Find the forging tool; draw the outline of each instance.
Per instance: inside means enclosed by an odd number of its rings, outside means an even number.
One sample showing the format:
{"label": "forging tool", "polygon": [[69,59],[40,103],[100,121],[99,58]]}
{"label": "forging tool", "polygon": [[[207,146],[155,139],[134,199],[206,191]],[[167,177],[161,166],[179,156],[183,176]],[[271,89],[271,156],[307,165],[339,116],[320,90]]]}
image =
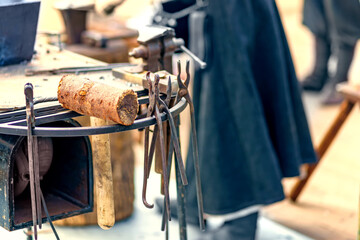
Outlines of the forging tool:
{"label": "forging tool", "polygon": [[196,130],[195,119],[194,113],[195,113],[194,107],[188,88],[190,81],[189,61],[186,62],[186,73],[187,75],[185,81],[183,82],[180,77],[181,73],[181,63],[179,60],[177,63],[178,70],[178,74],[177,78],[178,86],[179,87],[175,102],[178,103],[180,99],[185,98],[185,99],[189,105],[190,109],[191,121],[191,132],[193,152],[194,165],[196,185],[197,197],[198,209],[200,229],[203,230],[205,229],[205,226],[203,214],[203,200],[201,186],[199,159],[198,147]]}
{"label": "forging tool", "polygon": [[40,174],[39,165],[40,167],[39,159],[38,142],[37,137],[33,135],[33,128],[35,128],[34,102],[33,95],[33,87],[31,83],[27,83],[24,87],[24,91],[26,102],[26,110],[27,132],[28,160],[29,162],[29,175],[30,185],[31,199],[32,219],[33,217],[34,236],[35,240],[37,240],[37,224],[41,230],[42,224],[42,212],[41,203],[42,203],[45,213],[52,229],[57,239],[59,238],[50,218],[42,192],[40,186]]}
{"label": "forging tool", "polygon": [[[185,171],[185,167],[182,158],[180,148],[179,139],[176,132],[176,127],[175,122],[170,112],[169,108],[171,97],[171,78],[169,75],[168,82],[167,95],[165,100],[162,100],[158,95],[155,103],[159,105],[159,110],[161,113],[164,112],[167,114],[170,127],[170,137],[171,135],[169,150],[170,148],[173,152],[175,149],[176,158],[179,165],[179,168],[182,181],[183,185],[187,185],[188,183]],[[152,162],[152,161],[154,153],[156,140],[157,140],[158,133],[158,129],[157,125],[156,125],[153,132],[153,136],[150,148],[149,157],[150,167]],[[151,169],[148,169],[148,175],[150,170]]]}
{"label": "forging tool", "polygon": [[[146,198],[147,180],[149,176],[149,169],[151,168],[149,160],[149,127],[145,127],[144,154],[144,170],[143,183],[142,200],[144,204],[147,208],[153,208],[154,205],[147,202]],[[153,115],[154,114],[155,106],[155,94],[153,90],[153,85],[150,78],[150,72],[146,73],[146,78],[148,82],[148,90],[149,102],[146,115],[147,118]]]}
{"label": "forging tool", "polygon": [[[174,120],[168,108],[170,104],[171,96],[171,78],[169,75],[168,84],[167,96],[165,101],[159,100],[162,104],[159,109],[163,112],[165,111],[168,116],[170,125],[170,141],[168,155],[168,166],[167,164],[168,179],[164,179],[164,181],[167,181],[169,186],[170,179],[170,175],[172,163],[173,152],[175,148],[175,154],[176,154],[175,158],[178,164],[181,181],[183,185],[187,185],[188,183],[186,175],[183,161],[181,155],[179,140],[177,132],[177,128]],[[164,231],[166,226],[166,239],[168,239],[168,221],[169,217],[167,215],[166,211],[163,211],[161,230]],[[155,143],[157,134],[154,133],[155,139],[151,142]],[[165,208],[165,199],[164,201],[164,210]],[[151,162],[151,157],[150,160]],[[154,132],[155,133],[155,129]]]}
{"label": "forging tool", "polygon": [[159,85],[159,81],[160,79],[158,75],[155,75],[154,85],[155,99],[156,99],[155,104],[155,115],[157,123],[159,134],[159,141],[161,158],[162,166],[162,174],[164,181],[165,179],[162,189],[163,193],[164,191],[165,208],[168,215],[167,214],[169,221],[170,219],[171,221],[169,192],[168,181],[165,180],[168,179],[168,173],[166,169],[167,164],[166,163],[166,158],[165,141],[162,122],[161,119],[159,107],[157,100],[160,99]]}
{"label": "forging tool", "polygon": [[37,226],[38,224],[41,230],[42,218],[40,196],[39,166],[37,139],[37,138],[31,134],[35,125],[34,108],[33,93],[33,87],[31,83],[25,85],[24,91],[26,99],[26,110],[27,128],[28,126],[27,133],[28,154],[29,166],[31,199],[32,213],[35,240],[37,240]]}
{"label": "forging tool", "polygon": [[[157,103],[159,104],[159,108],[160,112],[164,112],[167,114],[170,128],[170,141],[168,155],[168,159],[167,166],[166,170],[168,174],[167,178],[164,177],[164,186],[166,182],[169,188],[170,174],[171,170],[172,160],[173,151],[175,151],[175,158],[177,162],[177,167],[178,165],[181,181],[184,186],[188,184],[188,183],[185,171],[185,167],[182,158],[180,148],[179,140],[177,132],[177,128],[174,120],[170,112],[169,108],[171,97],[171,78],[169,75],[168,82],[167,96],[164,101],[157,96]],[[155,147],[156,138],[158,129],[154,129],[153,137],[150,150],[150,166]],[[171,220],[171,216],[167,215],[167,211],[164,211],[163,214],[161,230],[164,231],[165,229],[165,222],[167,225],[167,220]],[[164,210],[166,206],[165,198],[164,201]]]}
{"label": "forging tool", "polygon": [[165,197],[164,201],[166,212],[169,220],[171,219],[169,205],[169,175],[170,171],[169,166],[171,159],[169,155],[168,167],[165,158],[166,153],[164,143],[164,136],[162,130],[162,123],[160,113],[164,112],[167,114],[170,126],[171,134],[170,149],[175,150],[176,158],[181,170],[180,169],[183,184],[187,186],[187,180],[183,161],[181,155],[179,141],[177,136],[175,123],[168,107],[171,99],[171,78],[168,79],[168,86],[166,99],[164,100],[160,99],[159,86],[159,76],[155,75],[154,83],[153,84],[150,78],[150,73],[147,73],[146,77],[148,82],[149,92],[149,103],[147,117],[154,115],[157,121],[157,123],[154,128],[150,149],[149,152],[149,127],[145,128],[144,172],[143,194],[142,198],[145,206],[151,208],[154,206],[146,201],[146,196],[147,178],[149,178],[152,161],[155,149],[155,142],[157,141],[157,137],[159,134],[161,158],[163,167],[164,185],[163,189]]}
{"label": "forging tool", "polygon": [[[159,108],[157,101],[160,97],[159,88],[159,83],[160,79],[158,75],[155,75],[154,83],[152,83],[150,76],[150,72],[146,73],[146,78],[148,82],[149,99],[149,103],[146,116],[149,117],[153,115],[155,116],[157,124],[155,126],[156,130],[159,134],[160,147],[161,155],[161,160],[163,169],[165,169],[166,163],[166,158],[165,160],[166,153],[164,143],[164,137],[161,118]],[[153,208],[153,204],[149,204],[146,199],[147,180],[150,174],[151,163],[149,159],[149,127],[145,128],[144,153],[144,173],[143,186],[142,199],[145,206],[149,208]],[[169,203],[170,205],[169,197],[168,186],[167,182],[164,182],[164,189],[163,189],[165,197],[166,206],[166,210],[170,217],[170,208]],[[168,175],[166,169],[163,173],[164,178],[167,179]],[[158,134],[154,132],[154,136]]]}

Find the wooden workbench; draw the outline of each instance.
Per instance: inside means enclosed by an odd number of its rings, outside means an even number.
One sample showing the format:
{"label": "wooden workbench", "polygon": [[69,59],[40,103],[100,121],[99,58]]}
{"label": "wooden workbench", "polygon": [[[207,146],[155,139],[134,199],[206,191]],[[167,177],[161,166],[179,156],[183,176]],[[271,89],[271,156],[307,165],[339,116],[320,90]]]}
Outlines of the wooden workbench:
{"label": "wooden workbench", "polygon": [[[0,108],[3,108],[15,106],[23,106],[25,102],[23,91],[24,84],[28,82],[32,83],[34,87],[34,98],[43,97],[57,97],[57,87],[62,75],[45,75],[25,76],[25,69],[45,69],[68,67],[76,67],[106,65],[105,63],[74,53],[65,50],[59,51],[59,48],[54,46],[43,44],[36,45],[36,53],[31,62],[15,65],[0,67]],[[108,84],[115,85],[121,85],[129,87],[127,83],[113,77],[111,71],[103,71],[105,72],[81,73],[78,74],[81,75],[92,80],[104,81]],[[131,88],[137,89],[142,87],[135,86]]]}
{"label": "wooden workbench", "polygon": [[[33,84],[34,88],[34,98],[45,97],[57,97],[57,88],[62,75],[50,75],[52,74],[29,76],[25,76],[25,69],[45,69],[68,67],[105,65],[105,63],[83,56],[65,50],[60,51],[58,47],[42,44],[36,46],[36,53],[31,62],[15,65],[0,67],[0,109],[7,109],[15,107],[20,107],[25,105],[24,89],[24,84],[29,82]],[[133,210],[134,192],[134,153],[132,147],[133,141],[131,132],[123,132],[121,133],[111,134],[111,152],[115,206],[116,220],[121,220],[131,215]],[[103,81],[111,85],[120,85],[130,87],[126,82],[113,77],[111,71],[102,71],[104,72],[82,73],[78,74],[92,80]],[[90,213],[59,221],[63,225],[81,225],[96,224],[96,213]],[[84,127],[89,125],[89,117],[76,118]],[[41,103],[48,105],[57,105],[58,101],[57,102]],[[35,108],[41,106],[41,104],[36,104]],[[134,86],[133,89],[143,88]],[[94,209],[97,209],[95,204]]]}

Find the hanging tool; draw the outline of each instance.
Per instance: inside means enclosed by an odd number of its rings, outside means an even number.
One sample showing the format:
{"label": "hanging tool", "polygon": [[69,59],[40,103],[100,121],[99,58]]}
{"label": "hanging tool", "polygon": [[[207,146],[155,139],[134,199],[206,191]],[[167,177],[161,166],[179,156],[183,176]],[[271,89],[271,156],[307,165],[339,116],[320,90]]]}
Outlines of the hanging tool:
{"label": "hanging tool", "polygon": [[[167,170],[169,174],[167,180],[169,185],[170,181],[170,176],[172,164],[172,163],[173,145],[171,144],[169,145],[168,160]],[[161,226],[161,230],[164,231],[166,227],[166,239],[168,239],[168,221],[169,217],[167,215],[166,211],[163,211],[162,222]],[[173,141],[173,135],[171,135],[170,138],[171,138],[170,141]],[[164,201],[164,205],[163,209],[165,209],[165,199]]]}
{"label": "hanging tool", "polygon": [[39,228],[41,228],[41,219],[42,213],[41,215],[40,195],[39,186],[40,188],[39,175],[38,176],[39,170],[38,155],[37,146],[37,141],[36,137],[32,135],[33,128],[35,127],[34,107],[33,100],[33,87],[31,83],[25,85],[24,91],[26,99],[26,116],[28,129],[27,130],[28,157],[29,163],[30,184],[31,198],[31,203],[34,233],[35,240],[37,240],[37,226],[39,223]]}
{"label": "hanging tool", "polygon": [[[159,109],[161,113],[164,112],[167,114],[171,131],[170,134],[171,137],[170,144],[175,152],[179,166],[179,167],[181,178],[183,185],[187,185],[188,183],[185,171],[185,167],[182,158],[180,148],[179,139],[176,132],[176,128],[173,117],[172,116],[170,112],[169,108],[171,97],[171,78],[169,75],[168,81],[168,85],[167,96],[165,100],[163,100],[159,97],[160,98],[156,99],[156,103],[159,105]],[[152,159],[154,152],[155,147],[155,143],[157,139],[158,133],[158,129],[155,125],[153,136],[150,149],[149,157],[150,167],[151,165]]]}
{"label": "hanging tool", "polygon": [[[164,144],[165,144],[163,132],[162,120],[161,119],[158,102],[155,105],[155,115],[157,123],[159,134],[160,149],[161,155],[163,173],[163,177],[164,179],[168,179],[168,175],[166,167],[166,153]],[[168,182],[164,180],[163,193],[164,191],[165,205],[166,209],[168,218],[171,220],[170,209],[170,204],[169,193]],[[158,75],[155,75],[154,85],[155,99],[159,99],[160,97],[159,87],[158,87],[160,79]]]}
{"label": "hanging tool", "polygon": [[169,175],[170,171],[168,168],[169,160],[167,165],[166,163],[165,154],[164,138],[162,130],[162,123],[161,119],[160,112],[165,112],[168,116],[170,125],[171,133],[171,139],[170,143],[171,149],[174,148],[178,163],[181,165],[181,172],[182,180],[185,186],[187,184],[187,180],[185,170],[180,151],[179,140],[176,133],[176,127],[172,116],[168,107],[170,103],[171,97],[171,78],[168,79],[169,82],[166,99],[163,101],[160,97],[158,84],[159,82],[159,76],[155,74],[155,80],[153,84],[150,78],[150,73],[146,75],[147,79],[149,88],[149,104],[148,108],[147,117],[150,117],[153,113],[155,116],[157,121],[157,125],[155,125],[151,145],[150,152],[149,149],[149,127],[145,128],[144,161],[144,173],[142,199],[145,206],[149,208],[153,208],[153,204],[149,204],[146,199],[147,178],[149,177],[152,160],[155,148],[155,143],[157,139],[157,135],[159,135],[160,145],[161,158],[163,170],[164,182],[163,191],[165,196],[164,201],[166,212],[169,220],[171,219],[169,204]]}
{"label": "hanging tool", "polygon": [[[153,208],[153,204],[149,204],[146,199],[147,179],[149,178],[151,166],[152,158],[155,148],[155,142],[160,129],[160,142],[161,162],[163,167],[166,166],[165,153],[164,139],[164,135],[162,129],[162,123],[159,108],[159,104],[156,102],[160,99],[159,86],[159,82],[160,80],[159,75],[155,74],[155,79],[153,84],[150,77],[151,73],[149,71],[146,76],[149,93],[149,103],[146,117],[155,116],[157,123],[154,128],[150,151],[149,150],[149,127],[145,128],[144,153],[144,173],[143,186],[142,199],[145,206],[149,208]],[[168,212],[170,212],[169,203],[168,185],[166,182],[162,191],[164,191],[165,198],[167,202],[166,208]],[[168,176],[166,170],[162,172],[164,176]],[[170,87],[170,94],[168,94],[167,99],[171,97],[171,85]],[[165,101],[170,101],[169,99]]]}
{"label": "hanging tool", "polygon": [[[170,174],[172,162],[172,154],[175,149],[175,157],[181,178],[182,185],[187,185],[188,183],[185,171],[185,169],[181,154],[179,140],[174,120],[172,116],[168,107],[170,105],[171,95],[171,79],[169,75],[168,83],[168,87],[167,96],[165,100],[158,98],[157,101],[160,111],[166,113],[168,117],[170,128],[170,141],[168,155],[168,159],[167,166],[166,170],[168,174],[167,180],[164,176],[164,186],[166,181],[169,188]],[[167,221],[172,217],[167,215],[166,211],[164,211],[163,215],[161,231],[165,230],[165,224],[167,225]],[[156,140],[157,133],[154,129],[154,133],[155,138],[153,138],[152,145],[153,147]],[[151,164],[152,157],[154,149],[155,148],[151,148],[152,152],[150,152],[150,166]],[[164,200],[164,210],[166,205],[165,198]]]}
{"label": "hanging tool", "polygon": [[[149,160],[149,127],[146,127],[145,130],[144,151],[144,170],[143,183],[142,200],[144,204],[147,208],[153,208],[154,205],[147,202],[146,198],[147,180],[149,176],[149,170],[151,167]],[[152,82],[150,78],[150,72],[146,73],[146,78],[148,82],[148,87],[149,103],[148,105],[146,117],[149,117],[153,115],[155,108],[155,95]],[[157,128],[157,124],[155,127]]]}
{"label": "hanging tool", "polygon": [[58,235],[52,223],[51,219],[47,210],[46,203],[41,190],[40,183],[40,179],[38,142],[37,137],[33,135],[33,130],[35,127],[34,102],[33,93],[33,86],[30,82],[24,85],[24,91],[26,102],[26,119],[28,128],[27,131],[28,160],[29,160],[29,171],[31,200],[32,218],[33,218],[34,236],[35,240],[37,240],[37,224],[41,230],[42,225],[42,212],[41,203],[42,203],[47,219],[50,224],[54,234],[58,240],[59,239]]}
{"label": "hanging tool", "polygon": [[195,113],[193,102],[190,95],[188,89],[189,84],[190,80],[189,61],[186,61],[186,72],[187,76],[185,81],[183,82],[180,77],[181,73],[181,63],[179,60],[177,63],[178,71],[178,75],[177,79],[179,88],[177,96],[175,101],[176,103],[184,97],[190,107],[191,123],[191,133],[193,149],[193,153],[194,165],[196,185],[197,197],[198,209],[200,228],[201,230],[205,230],[205,225],[203,215],[203,202],[201,186],[199,159],[197,139],[195,120],[194,112]]}

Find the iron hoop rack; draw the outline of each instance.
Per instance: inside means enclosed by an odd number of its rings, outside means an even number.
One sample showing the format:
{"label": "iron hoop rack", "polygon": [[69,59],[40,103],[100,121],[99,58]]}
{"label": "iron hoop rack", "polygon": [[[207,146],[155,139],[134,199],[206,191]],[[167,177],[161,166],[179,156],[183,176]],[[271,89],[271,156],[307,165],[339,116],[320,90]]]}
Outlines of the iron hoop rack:
{"label": "iron hoop rack", "polygon": [[[120,132],[137,129],[141,129],[156,124],[156,120],[154,116],[142,118],[139,115],[132,125],[126,126],[118,124],[95,127],[48,127],[36,126],[33,130],[33,135],[41,137],[76,137]],[[27,134],[26,117],[25,110],[17,110],[19,111],[0,113],[0,134],[4,134],[22,136],[26,136]],[[77,117],[82,115],[70,110],[66,110],[59,105],[35,109],[36,125],[39,125],[51,122]],[[187,104],[186,100],[183,98],[176,104],[169,109],[173,117],[177,116],[186,108]],[[148,98],[142,96],[139,100],[139,105],[148,103]],[[165,122],[168,118],[166,113],[161,113],[161,120]]]}
{"label": "iron hoop rack", "polygon": [[[83,115],[64,108],[59,103],[50,106],[46,106],[35,108],[33,116],[34,116],[36,124],[34,128],[32,128],[32,136],[41,137],[79,137],[102,134],[108,134],[138,129],[142,129],[148,127],[157,123],[155,116],[148,117],[144,117],[144,115],[138,115],[136,119],[132,125],[128,126],[117,124],[94,127],[84,127],[80,126],[68,127],[44,127],[40,125],[44,124],[79,117]],[[18,109],[0,113],[0,134],[3,134],[19,136],[27,136],[28,132],[27,117],[25,106]],[[185,206],[184,197],[185,191],[184,186],[181,185],[179,175],[177,172],[177,189],[178,203],[180,206],[182,213],[180,217],[182,220],[179,221],[180,233],[180,239],[185,240],[187,239],[185,218],[185,214],[184,210]],[[187,103],[186,98],[181,98],[179,102],[169,109],[172,116],[175,117],[179,116],[181,112],[185,110]],[[139,91],[136,91],[138,95],[138,101],[139,105],[147,104],[149,101],[148,90],[143,90]],[[167,112],[160,113],[162,123],[168,119]],[[28,238],[26,239],[32,239],[32,234],[31,227],[28,227],[28,232],[24,232]],[[49,216],[47,216],[50,224],[57,239],[59,238]],[[49,100],[44,100],[44,102],[51,102],[58,99],[51,99]],[[168,239],[168,230],[166,227],[166,235]],[[159,96],[164,99],[164,95]],[[180,171],[176,167],[176,172]],[[176,98],[172,95],[172,99]]]}

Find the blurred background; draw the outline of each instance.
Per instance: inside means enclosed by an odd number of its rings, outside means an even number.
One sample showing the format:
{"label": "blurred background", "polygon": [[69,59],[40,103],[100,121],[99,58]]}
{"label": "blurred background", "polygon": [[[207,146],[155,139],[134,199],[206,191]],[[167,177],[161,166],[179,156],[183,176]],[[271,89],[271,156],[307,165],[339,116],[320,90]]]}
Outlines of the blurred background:
{"label": "blurred background", "polygon": [[[357,108],[345,124],[299,199],[298,203],[294,204],[287,200],[269,206],[264,209],[260,223],[259,239],[355,239],[358,233],[360,173],[360,149],[358,145],[360,138],[360,115]],[[111,239],[158,239],[163,237],[160,228],[161,216],[154,210],[145,209],[136,197],[141,185],[142,149],[141,140],[137,140],[134,147],[135,159],[135,210],[131,217],[116,224],[114,228],[108,231],[101,230],[98,226],[88,227],[61,227],[57,228],[62,239],[98,239],[102,238]],[[312,34],[302,23],[303,0],[276,0],[287,36],[297,75],[301,81],[312,69],[314,58],[314,42]],[[87,27],[95,28],[105,22],[110,29],[114,26],[125,26],[133,29],[149,24],[156,9],[154,5],[160,2],[159,0],[127,0],[109,16],[99,16],[91,10],[87,15]],[[306,93],[302,95],[315,147],[323,136],[339,110],[339,105],[325,107],[321,105],[321,93]],[[41,4],[38,28],[38,32],[66,32],[63,18],[59,10],[54,8],[58,0],[42,0]],[[349,81],[353,83],[360,83],[360,51],[358,46],[349,74]],[[1,228],[0,233],[0,239],[25,239],[25,235],[20,231],[8,233]],[[182,129],[183,152],[186,153],[188,135],[186,127]],[[295,179],[287,179],[283,181],[287,194],[294,183]],[[48,239],[52,237],[48,228],[40,232],[40,239]],[[176,221],[172,221],[171,237],[178,238]],[[136,46],[136,38],[130,38],[125,45],[129,49]],[[149,199],[157,197],[158,188],[150,192]],[[191,227],[189,234],[197,235],[197,230]],[[148,186],[155,186],[159,179],[151,179],[155,182]],[[103,61],[112,59],[98,57]],[[78,48],[73,50],[83,53]],[[139,137],[135,132],[132,137]]]}

